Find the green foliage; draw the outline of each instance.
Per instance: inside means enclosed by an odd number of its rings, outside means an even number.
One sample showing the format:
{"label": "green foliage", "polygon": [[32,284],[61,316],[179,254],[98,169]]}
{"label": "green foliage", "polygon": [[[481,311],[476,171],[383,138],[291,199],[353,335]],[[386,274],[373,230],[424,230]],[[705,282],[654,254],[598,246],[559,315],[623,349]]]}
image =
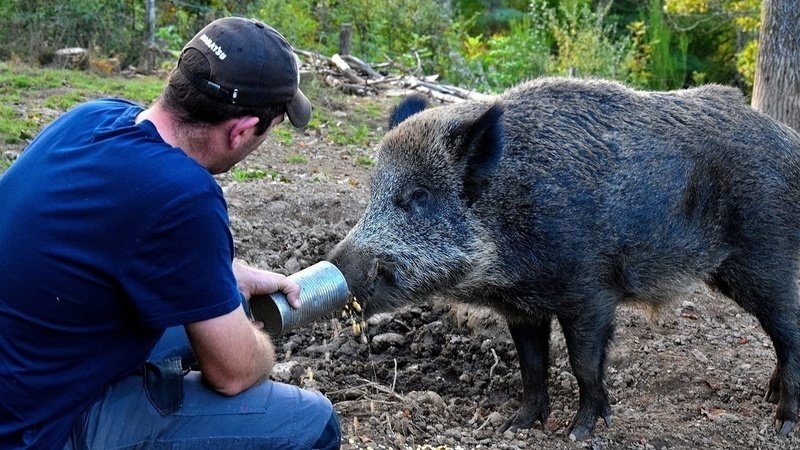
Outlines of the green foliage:
{"label": "green foliage", "polygon": [[596,76],[622,80],[626,79],[630,63],[632,45],[627,37],[616,39],[613,25],[607,24],[605,20],[608,10],[608,5],[598,7],[593,12],[587,0],[565,0],[560,3],[559,11],[550,21],[551,30],[555,40],[556,52],[549,72],[564,75],[572,73],[582,76]]}
{"label": "green foliage", "polygon": [[294,45],[303,48],[314,48],[319,36],[319,27],[317,19],[314,15],[315,7],[317,2],[313,0],[295,0],[290,2],[277,0],[264,0],[255,12],[258,17],[278,30]]}
{"label": "green foliage", "polygon": [[52,57],[52,52],[62,47],[79,46],[92,50],[100,46],[105,54],[120,56],[124,63],[130,63],[140,56],[143,48],[144,2],[105,0],[73,0],[69,1],[49,0],[28,1],[24,0],[4,0],[0,5],[0,38],[5,48],[21,57],[35,57],[45,61]]}
{"label": "green foliage", "polygon": [[648,65],[652,52],[652,47],[647,38],[647,30],[645,21],[636,21],[630,23],[627,27],[631,34],[632,44],[632,54],[629,63],[629,78],[632,83],[639,86],[645,86],[649,85],[652,75],[649,69]]}
{"label": "green foliage", "polygon": [[756,40],[752,40],[747,43],[744,48],[737,56],[737,70],[740,73],[747,88],[748,92],[752,92],[756,70],[756,63],[758,48],[758,44]]}
{"label": "green foliage", "polygon": [[[5,144],[22,144],[33,136],[56,115],[70,108],[79,102],[98,97],[123,97],[145,105],[151,103],[159,94],[163,86],[163,81],[155,77],[148,77],[136,79],[108,78],[88,73],[68,70],[34,69],[25,66],[0,63],[0,135]],[[22,96],[35,96],[42,99],[45,110],[32,110],[11,106],[22,103]]]}
{"label": "green foliage", "polygon": [[[704,73],[703,81],[741,85],[747,93],[751,90],[755,69],[756,42],[760,16],[760,0],[665,0],[664,9],[668,16],[673,28],[689,36],[691,42],[687,52],[687,70],[693,73]],[[693,74],[691,83],[697,83],[696,78]]]}
{"label": "green foliage", "polygon": [[648,39],[650,48],[649,69],[651,75],[648,80],[648,87],[660,90],[672,89],[683,86],[684,80],[684,69],[676,59],[675,52],[673,52],[673,33],[666,21],[661,6],[661,0],[649,0],[647,13],[648,33]]}
{"label": "green foliage", "polygon": [[435,63],[445,57],[449,44],[444,37],[451,23],[452,12],[436,0],[398,0],[390,2],[376,2],[372,0],[301,0],[290,2],[283,0],[261,0],[255,10],[258,17],[282,32],[296,47],[316,50],[328,55],[339,52],[339,36],[343,24],[350,24],[352,28],[352,53],[365,60],[378,61],[387,58],[402,61],[404,65],[414,66],[418,63],[423,70],[432,71]]}
{"label": "green foliage", "polygon": [[482,35],[476,36],[468,36],[464,44],[464,51],[471,70],[471,78],[468,83],[482,90],[497,91],[515,84],[523,80],[533,78],[545,73],[549,60],[549,36],[536,26],[530,15],[525,15],[520,20],[512,22],[507,33],[493,35],[485,41]]}
{"label": "green foliage", "polygon": [[[704,81],[751,86],[754,65],[760,0],[394,0],[386,3],[367,0],[194,0],[190,2],[156,1],[156,38],[161,47],[176,51],[205,24],[216,18],[232,15],[257,17],[278,29],[295,47],[328,55],[339,52],[339,34],[344,24],[352,25],[352,54],[370,63],[393,62],[395,68],[421,75],[438,73],[444,82],[495,92],[528,78],[548,74],[610,77],[653,89],[669,89]],[[140,63],[148,26],[144,1],[78,0],[0,1],[0,37],[4,43],[0,59],[20,58],[25,60],[47,62],[57,48],[78,45],[90,49],[95,57],[119,56],[122,67]]]}

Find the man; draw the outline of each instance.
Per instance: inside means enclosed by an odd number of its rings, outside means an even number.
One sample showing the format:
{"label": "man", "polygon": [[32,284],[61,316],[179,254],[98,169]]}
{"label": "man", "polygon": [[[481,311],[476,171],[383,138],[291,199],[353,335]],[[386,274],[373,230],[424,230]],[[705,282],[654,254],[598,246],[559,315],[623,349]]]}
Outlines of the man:
{"label": "man", "polygon": [[[45,128],[0,180],[0,448],[61,448],[339,448],[339,421],[329,401],[319,394],[266,380],[276,359],[269,338],[246,316],[241,298],[283,290],[293,307],[299,307],[299,286],[280,274],[262,271],[234,260],[225,201],[212,175],[226,171],[257,148],[286,114],[296,128],[307,125],[312,107],[298,87],[299,74],[291,47],[277,31],[256,20],[228,18],[211,22],[186,45],[162,95],[149,110],[119,99],[104,99],[81,104]],[[200,372],[189,372],[187,366],[196,363]]]}

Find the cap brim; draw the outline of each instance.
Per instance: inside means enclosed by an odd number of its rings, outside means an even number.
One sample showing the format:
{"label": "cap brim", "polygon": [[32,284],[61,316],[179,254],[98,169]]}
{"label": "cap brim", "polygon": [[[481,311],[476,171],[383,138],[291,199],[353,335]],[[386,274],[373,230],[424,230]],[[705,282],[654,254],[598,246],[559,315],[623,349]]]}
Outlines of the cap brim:
{"label": "cap brim", "polygon": [[287,112],[290,121],[294,127],[299,128],[305,127],[309,122],[311,117],[312,107],[310,102],[300,89],[298,89],[290,102],[286,104]]}

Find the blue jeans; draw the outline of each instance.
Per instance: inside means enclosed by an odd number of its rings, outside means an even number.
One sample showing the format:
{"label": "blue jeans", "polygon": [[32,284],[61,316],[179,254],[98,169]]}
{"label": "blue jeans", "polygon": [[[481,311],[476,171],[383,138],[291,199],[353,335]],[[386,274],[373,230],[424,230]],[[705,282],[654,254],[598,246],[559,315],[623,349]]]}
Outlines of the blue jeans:
{"label": "blue jeans", "polygon": [[[177,411],[162,415],[149,399],[141,375],[132,375],[108,387],[104,396],[82,415],[75,427],[65,450],[106,449],[231,449],[339,449],[341,435],[337,416],[329,400],[319,393],[304,390],[292,385],[269,381],[257,385],[235,396],[228,397],[218,393],[204,384],[198,371],[190,371],[183,379],[183,403]],[[150,361],[176,356],[189,360],[193,358],[183,327],[175,327],[167,330],[151,354]]]}

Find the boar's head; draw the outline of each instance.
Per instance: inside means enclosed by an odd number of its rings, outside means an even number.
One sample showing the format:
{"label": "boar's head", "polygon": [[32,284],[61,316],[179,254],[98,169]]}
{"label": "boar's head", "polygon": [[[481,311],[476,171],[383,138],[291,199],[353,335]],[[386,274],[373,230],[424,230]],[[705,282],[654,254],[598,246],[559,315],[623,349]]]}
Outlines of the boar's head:
{"label": "boar's head", "polygon": [[396,107],[390,120],[391,129],[379,145],[378,158],[370,183],[370,201],[362,218],[328,257],[344,274],[351,291],[362,304],[367,314],[393,309],[414,302],[421,302],[437,296],[452,296],[478,276],[484,255],[492,251],[490,240],[473,210],[484,191],[489,188],[504,150],[503,108],[497,104],[474,102],[426,109],[424,100],[411,97]]}

